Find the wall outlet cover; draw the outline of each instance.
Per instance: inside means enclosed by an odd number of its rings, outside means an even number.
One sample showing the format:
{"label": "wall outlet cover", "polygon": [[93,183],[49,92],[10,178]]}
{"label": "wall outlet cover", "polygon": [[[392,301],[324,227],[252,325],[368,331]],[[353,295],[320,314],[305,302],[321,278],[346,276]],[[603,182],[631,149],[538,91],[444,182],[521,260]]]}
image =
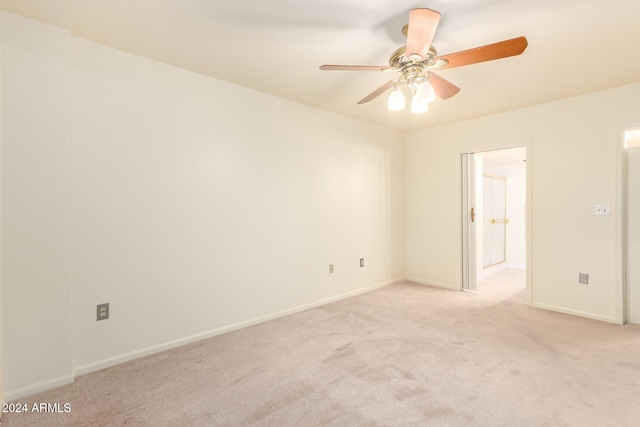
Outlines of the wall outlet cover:
{"label": "wall outlet cover", "polygon": [[361,258],[360,261],[360,267],[364,267],[364,258]]}
{"label": "wall outlet cover", "polygon": [[589,274],[587,273],[579,273],[579,283],[581,284],[585,284],[585,285],[589,283]]}
{"label": "wall outlet cover", "polygon": [[97,321],[109,319],[109,303],[105,303],[101,304],[97,304]]}

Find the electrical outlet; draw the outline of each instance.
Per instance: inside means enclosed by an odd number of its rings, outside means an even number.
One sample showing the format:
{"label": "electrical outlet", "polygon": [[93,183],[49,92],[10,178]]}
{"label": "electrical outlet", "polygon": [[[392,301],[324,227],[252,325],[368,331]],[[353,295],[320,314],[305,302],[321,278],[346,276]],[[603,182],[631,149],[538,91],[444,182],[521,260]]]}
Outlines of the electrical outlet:
{"label": "electrical outlet", "polygon": [[360,258],[360,267],[364,267],[364,258]]}
{"label": "electrical outlet", "polygon": [[109,303],[105,303],[101,304],[97,304],[97,321],[109,319]]}
{"label": "electrical outlet", "polygon": [[331,264],[329,266],[329,273],[332,274],[334,273],[334,266],[335,265]]}
{"label": "electrical outlet", "polygon": [[587,285],[589,282],[589,274],[587,273],[579,273],[579,283]]}

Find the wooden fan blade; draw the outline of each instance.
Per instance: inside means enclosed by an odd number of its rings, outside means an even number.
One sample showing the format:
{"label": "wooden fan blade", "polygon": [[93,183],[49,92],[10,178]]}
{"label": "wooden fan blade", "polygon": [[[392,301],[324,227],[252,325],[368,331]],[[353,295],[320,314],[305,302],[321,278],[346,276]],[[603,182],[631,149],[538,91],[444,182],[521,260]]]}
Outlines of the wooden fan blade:
{"label": "wooden fan blade", "polygon": [[374,99],[395,85],[398,81],[399,80],[391,80],[386,83],[358,102],[357,104],[363,104],[368,102]]}
{"label": "wooden fan blade", "polygon": [[517,55],[522,54],[528,45],[526,37],[518,37],[516,38],[507,40],[479,47],[442,56],[437,59],[446,59],[449,63],[439,69],[447,69],[488,61],[494,60]]}
{"label": "wooden fan blade", "polygon": [[426,8],[420,8],[411,10],[407,33],[406,58],[410,58],[411,54],[418,54],[423,60],[428,54],[440,17],[440,13]]}
{"label": "wooden fan blade", "polygon": [[442,99],[445,100],[457,94],[461,89],[451,83],[445,79],[441,77],[436,74],[432,73],[430,77],[429,81],[433,87],[437,96]]}
{"label": "wooden fan blade", "polygon": [[392,68],[388,66],[371,66],[349,65],[324,65],[320,66],[320,70],[329,70],[352,71],[382,71],[391,70]]}

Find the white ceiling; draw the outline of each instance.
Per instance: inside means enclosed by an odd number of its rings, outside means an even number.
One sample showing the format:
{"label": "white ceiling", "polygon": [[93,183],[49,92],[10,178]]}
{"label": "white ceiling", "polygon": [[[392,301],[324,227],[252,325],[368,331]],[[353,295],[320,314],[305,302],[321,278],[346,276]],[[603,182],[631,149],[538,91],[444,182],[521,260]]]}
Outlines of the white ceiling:
{"label": "white ceiling", "polygon": [[[310,0],[0,0],[0,8],[71,30],[74,35],[116,48],[315,107],[398,130],[408,131],[527,106],[640,81],[640,56],[636,47],[640,38],[640,1],[634,0]],[[366,105],[355,105],[358,101],[391,78],[389,74],[378,72],[319,71],[318,66],[324,64],[386,65],[390,54],[405,43],[400,29],[408,20],[409,10],[416,7],[427,7],[441,12],[442,16],[434,41],[439,54],[451,53],[523,35],[527,37],[530,47],[520,56],[443,71],[438,74],[461,88],[461,93],[446,101],[437,100],[426,114],[414,115],[408,111],[390,112],[386,109],[387,93]]]}

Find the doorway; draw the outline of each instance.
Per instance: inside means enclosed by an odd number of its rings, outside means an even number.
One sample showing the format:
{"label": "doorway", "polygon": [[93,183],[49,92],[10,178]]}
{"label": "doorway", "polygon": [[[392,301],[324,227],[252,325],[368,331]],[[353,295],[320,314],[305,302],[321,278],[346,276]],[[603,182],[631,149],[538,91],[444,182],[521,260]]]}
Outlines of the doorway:
{"label": "doorway", "polygon": [[640,128],[625,130],[624,135],[624,163],[625,179],[624,186],[625,210],[624,214],[625,222],[624,252],[625,256],[624,262],[625,302],[626,322],[640,324]]}
{"label": "doorway", "polygon": [[[529,189],[527,182],[527,147],[511,148],[463,154],[463,290],[477,290],[481,293],[494,283],[501,283],[505,286],[513,286],[520,291],[524,290],[528,281],[526,272],[527,260],[527,197]],[[530,294],[525,297],[530,302]]]}

